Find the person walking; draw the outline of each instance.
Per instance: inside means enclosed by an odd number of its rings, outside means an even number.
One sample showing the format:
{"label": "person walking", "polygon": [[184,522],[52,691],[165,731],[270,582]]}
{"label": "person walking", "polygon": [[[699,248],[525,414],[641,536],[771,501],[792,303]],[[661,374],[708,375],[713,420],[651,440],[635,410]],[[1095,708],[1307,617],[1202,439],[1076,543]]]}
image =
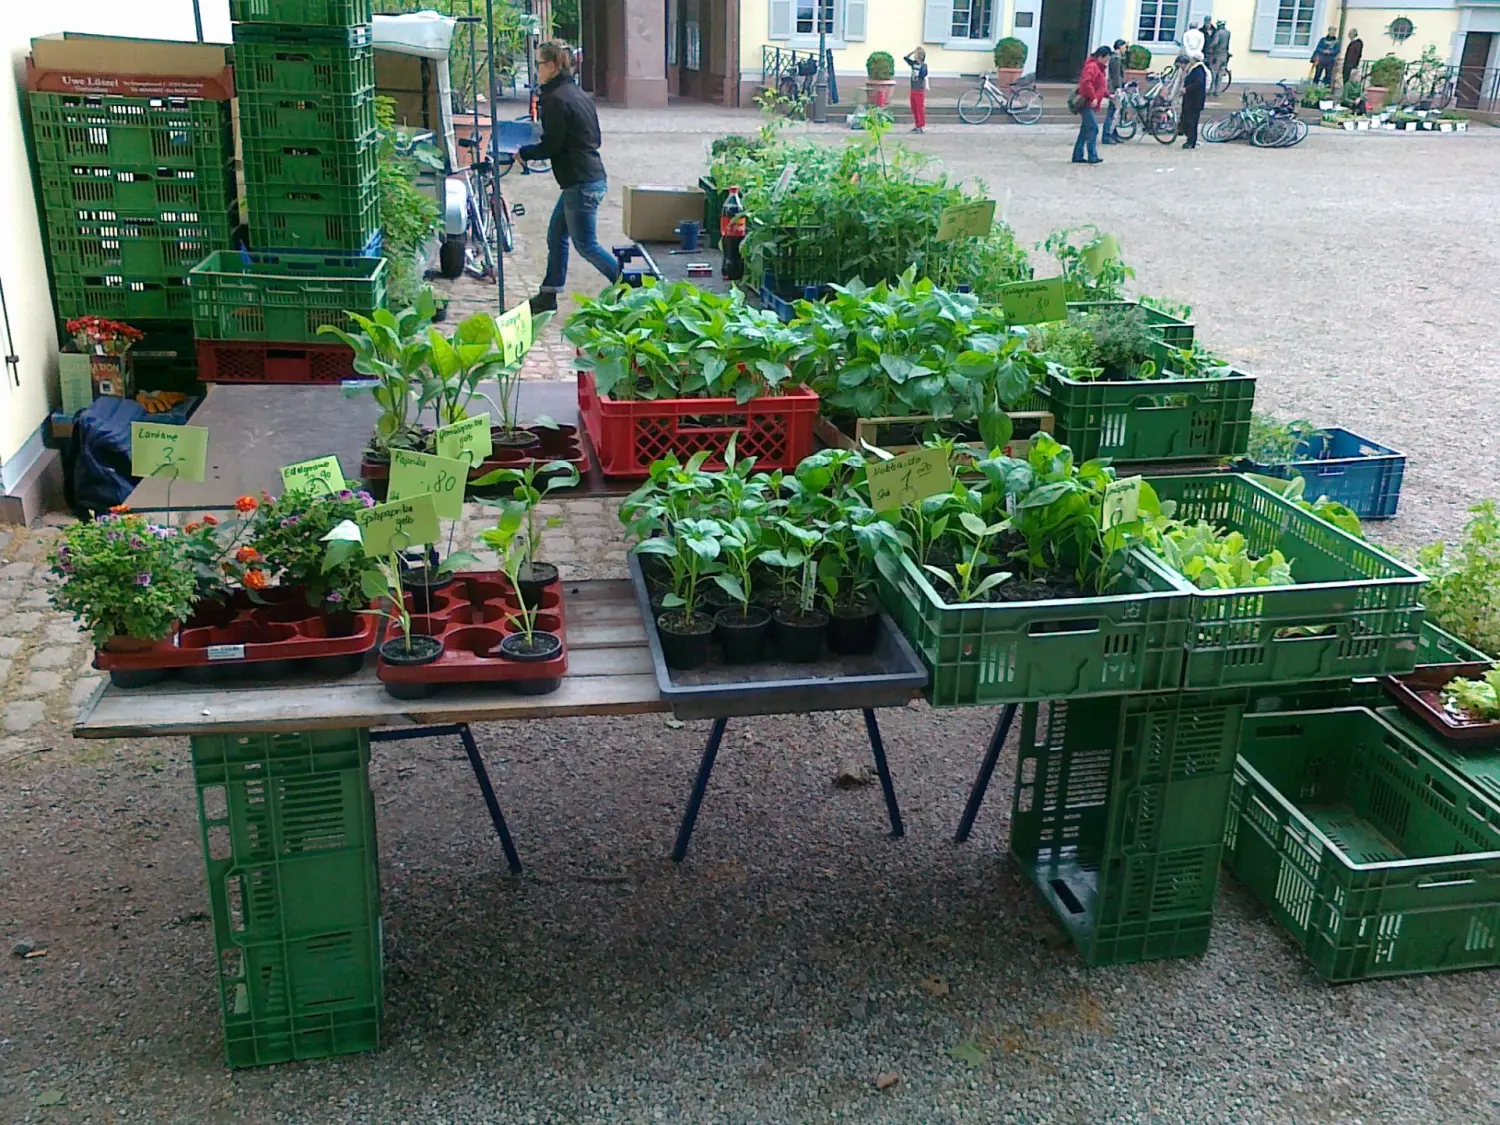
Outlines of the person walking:
{"label": "person walking", "polygon": [[1072,163],[1102,164],[1097,152],[1098,123],[1096,114],[1109,97],[1109,86],[1105,62],[1111,53],[1111,47],[1099,46],[1085,62],[1075,92],[1070,99],[1080,117],[1080,128],[1072,156]]}
{"label": "person walking", "polygon": [[1345,49],[1342,67],[1342,85],[1347,85],[1362,61],[1364,45],[1357,29],[1351,29],[1348,34],[1348,43]]}
{"label": "person walking", "polygon": [[593,99],[573,81],[574,55],[565,43],[551,40],[537,47],[537,77],[542,81],[539,113],[543,135],[537,143],[520,148],[518,156],[525,161],[550,160],[555,179],[561,190],[547,229],[547,268],[538,294],[529,301],[533,314],[554,310],[567,278],[570,239],[580,254],[613,284],[621,273],[616,258],[599,244],[597,233],[597,211],[607,192],[606,171],[599,153],[601,134]]}
{"label": "person walking", "polygon": [[926,60],[925,48],[919,46],[903,59],[911,69],[910,84],[910,105],[914,121],[912,133],[925,133],[926,119],[926,100],[929,81],[929,70]]}
{"label": "person walking", "polygon": [[1196,149],[1198,145],[1199,120],[1206,101],[1209,73],[1202,54],[1189,55],[1189,65],[1184,76],[1181,115],[1181,125],[1186,137],[1184,149]]}
{"label": "person walking", "polygon": [[1332,88],[1334,67],[1339,54],[1339,39],[1337,29],[1330,27],[1326,35],[1317,42],[1310,60],[1314,68],[1313,83],[1318,85]]}
{"label": "person walking", "polygon": [[1117,132],[1117,118],[1119,111],[1119,94],[1124,84],[1124,71],[1125,55],[1128,45],[1124,39],[1117,39],[1114,44],[1113,50],[1107,59],[1107,77],[1110,96],[1103,126],[1101,143],[1108,145],[1123,143]]}

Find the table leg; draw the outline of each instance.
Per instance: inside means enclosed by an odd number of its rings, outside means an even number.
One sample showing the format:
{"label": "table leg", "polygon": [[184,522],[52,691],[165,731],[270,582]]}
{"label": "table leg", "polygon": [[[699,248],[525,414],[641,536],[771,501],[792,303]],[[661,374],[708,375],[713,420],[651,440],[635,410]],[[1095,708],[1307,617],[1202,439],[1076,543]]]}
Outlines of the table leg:
{"label": "table leg", "polygon": [[955,838],[955,843],[963,843],[968,839],[991,780],[992,774],[1015,717],[1018,705],[1013,703],[1005,705],[998,720],[979,772],[974,783]]}
{"label": "table leg", "polygon": [[899,838],[904,836],[904,827],[896,797],[876,716],[872,708],[864,708],[863,712],[866,728],[887,807],[893,837]]}
{"label": "table leg", "polygon": [[714,719],[714,724],[703,753],[694,787],[678,833],[672,854],[673,861],[680,863],[685,857],[690,842],[701,803],[712,771],[727,722],[727,718]]}

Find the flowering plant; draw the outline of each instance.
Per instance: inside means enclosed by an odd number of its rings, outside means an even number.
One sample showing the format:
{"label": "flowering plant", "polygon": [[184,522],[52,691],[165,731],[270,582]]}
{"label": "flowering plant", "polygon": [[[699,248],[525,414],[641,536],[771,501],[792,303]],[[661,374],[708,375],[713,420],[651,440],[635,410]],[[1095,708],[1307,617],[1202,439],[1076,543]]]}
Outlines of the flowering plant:
{"label": "flowering plant", "polygon": [[334,528],[376,502],[367,492],[344,489],[330,496],[291,492],[276,499],[262,499],[255,514],[252,541],[262,557],[264,568],[278,577],[282,585],[304,589],[309,604],[328,611],[362,609],[369,603],[361,583],[362,560],[353,559],[324,570],[326,546],[322,539]]}
{"label": "flowering plant", "polygon": [[54,607],[73,614],[91,630],[97,647],[102,647],[113,637],[122,636],[157,641],[170,635],[176,622],[186,619],[192,607],[196,583],[193,569],[186,564],[185,539],[173,529],[152,524],[142,516],[119,511],[71,526],[50,559],[53,574],[61,579],[50,595]]}
{"label": "flowering plant", "polygon": [[125,354],[133,344],[142,339],[144,335],[141,331],[125,323],[91,315],[71,319],[67,321],[66,327],[80,351],[96,354],[116,356]]}
{"label": "flowering plant", "polygon": [[[269,568],[258,550],[245,542],[254,525],[248,520],[242,519],[223,523],[211,514],[206,514],[201,521],[188,522],[182,530],[185,556],[193,568],[196,581],[196,600],[224,601],[235,585],[252,592],[264,589],[270,582]],[[247,496],[236,501],[236,508],[243,515],[256,510],[257,500]]]}

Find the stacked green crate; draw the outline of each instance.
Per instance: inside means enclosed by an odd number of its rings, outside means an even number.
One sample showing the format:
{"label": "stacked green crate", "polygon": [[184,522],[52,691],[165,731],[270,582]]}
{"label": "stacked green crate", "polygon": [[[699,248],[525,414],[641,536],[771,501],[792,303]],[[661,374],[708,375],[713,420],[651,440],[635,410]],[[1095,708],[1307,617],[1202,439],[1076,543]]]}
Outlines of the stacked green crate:
{"label": "stacked green crate", "polygon": [[378,141],[374,113],[374,61],[369,0],[236,0],[233,5],[236,75],[251,243],[257,250],[373,254],[379,247]]}
{"label": "stacked green crate", "polygon": [[373,803],[368,780],[369,747],[367,731],[354,730],[198,736],[191,741],[214,929],[227,1059],[231,1066],[254,1066],[377,1048],[383,1003],[382,932]]}

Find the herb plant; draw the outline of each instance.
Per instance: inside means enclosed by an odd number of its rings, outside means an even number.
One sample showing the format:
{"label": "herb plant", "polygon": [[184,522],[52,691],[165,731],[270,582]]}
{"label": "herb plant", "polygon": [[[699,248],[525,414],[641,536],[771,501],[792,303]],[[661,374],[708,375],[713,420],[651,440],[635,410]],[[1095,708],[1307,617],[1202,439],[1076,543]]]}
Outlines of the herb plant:
{"label": "herb plant", "polygon": [[1443,688],[1442,696],[1447,708],[1469,719],[1491,721],[1500,719],[1500,664],[1496,664],[1478,680],[1456,677]]}
{"label": "herb plant", "polygon": [[354,370],[376,382],[371,391],[381,411],[369,449],[373,454],[388,457],[391,449],[418,449],[422,440],[418,420],[420,409],[417,393],[429,356],[429,339],[427,331],[437,308],[430,289],[424,289],[412,306],[398,313],[385,309],[376,310],[371,317],[349,313],[359,330],[351,334],[331,324],[320,326],[318,335],[334,337],[354,351]]}
{"label": "herb plant", "polygon": [[360,576],[364,566],[362,558],[352,557],[331,567],[326,564],[328,551],[323,539],[333,529],[376,502],[367,492],[344,489],[334,494],[287,493],[277,499],[261,502],[254,516],[252,538],[269,571],[279,578],[281,585],[303,590],[308,604],[328,612],[363,609],[368,603]]}
{"label": "herb plant", "polygon": [[1252,416],[1245,460],[1265,465],[1286,465],[1298,461],[1315,459],[1318,451],[1327,440],[1328,434],[1307,420],[1280,421],[1270,414],[1255,412]]}
{"label": "herb plant", "polygon": [[1500,653],[1500,515],[1494,500],[1486,500],[1471,508],[1462,541],[1451,547],[1440,540],[1418,551],[1418,562],[1430,578],[1424,592],[1424,602],[1429,612],[1441,626],[1483,652]]}
{"label": "herb plant", "polygon": [[387,299],[391,307],[404,308],[415,301],[423,283],[419,255],[428,239],[440,228],[441,216],[436,200],[415,183],[423,168],[441,173],[444,167],[442,156],[432,144],[414,144],[396,124],[396,101],[390,97],[376,96],[375,103],[379,168],[378,177],[383,255],[386,259]]}
{"label": "herb plant", "polygon": [[1107,234],[1091,225],[1085,227],[1060,229],[1053,232],[1037,247],[1051,255],[1060,263],[1069,301],[1115,301],[1124,299],[1126,282],[1134,277],[1134,271],[1118,255],[1096,263],[1091,254],[1100,247]]}

